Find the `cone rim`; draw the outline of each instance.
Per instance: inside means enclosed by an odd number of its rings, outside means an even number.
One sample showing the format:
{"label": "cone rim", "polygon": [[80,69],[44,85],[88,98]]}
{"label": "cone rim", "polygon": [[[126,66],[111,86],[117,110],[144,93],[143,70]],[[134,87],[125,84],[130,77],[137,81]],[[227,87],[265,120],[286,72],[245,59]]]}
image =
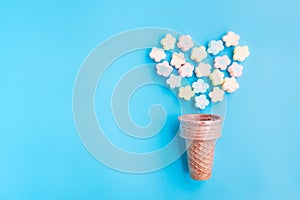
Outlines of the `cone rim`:
{"label": "cone rim", "polygon": [[210,114],[185,114],[178,117],[178,119],[179,121],[187,123],[195,124],[200,125],[198,124],[205,125],[215,125],[223,122],[223,117],[218,115]]}

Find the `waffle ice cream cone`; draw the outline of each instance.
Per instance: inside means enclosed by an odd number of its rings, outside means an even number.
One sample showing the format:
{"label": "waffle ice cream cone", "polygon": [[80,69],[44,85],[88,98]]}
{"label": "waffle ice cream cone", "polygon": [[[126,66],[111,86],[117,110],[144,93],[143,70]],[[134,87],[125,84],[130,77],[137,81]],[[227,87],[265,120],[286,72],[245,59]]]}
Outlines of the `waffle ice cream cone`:
{"label": "waffle ice cream cone", "polygon": [[217,140],[221,135],[223,118],[219,116],[215,115],[207,114],[187,114],[179,117],[180,123],[180,136],[186,140],[188,160],[190,175],[193,179],[198,180],[206,180],[211,177],[214,157],[214,150],[215,144]]}

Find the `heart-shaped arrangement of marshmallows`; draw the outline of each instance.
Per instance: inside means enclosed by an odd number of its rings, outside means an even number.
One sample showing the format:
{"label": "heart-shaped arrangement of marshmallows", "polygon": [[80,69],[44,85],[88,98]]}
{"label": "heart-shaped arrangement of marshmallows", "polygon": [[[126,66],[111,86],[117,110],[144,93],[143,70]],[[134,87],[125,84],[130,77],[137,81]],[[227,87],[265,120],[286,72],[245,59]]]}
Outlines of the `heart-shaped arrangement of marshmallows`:
{"label": "heart-shaped arrangement of marshmallows", "polygon": [[[208,43],[208,47],[202,46],[195,46],[195,43],[189,35],[182,35],[177,39],[170,34],[166,34],[164,38],[160,41],[161,47],[153,47],[149,55],[156,63],[156,71],[158,75],[163,76],[167,78],[166,83],[172,89],[178,89],[178,96],[183,99],[188,100],[194,99],[196,107],[202,110],[206,108],[210,102],[216,103],[224,100],[225,92],[230,93],[235,91],[239,88],[239,84],[236,79],[242,75],[243,67],[239,62],[242,62],[250,55],[248,46],[238,46],[239,44],[240,36],[231,31],[222,37],[222,40],[213,40]],[[182,85],[183,78],[189,79],[190,84]],[[208,61],[208,54],[212,59],[214,63]],[[226,49],[232,50],[232,56]],[[169,60],[167,54],[169,54]]]}

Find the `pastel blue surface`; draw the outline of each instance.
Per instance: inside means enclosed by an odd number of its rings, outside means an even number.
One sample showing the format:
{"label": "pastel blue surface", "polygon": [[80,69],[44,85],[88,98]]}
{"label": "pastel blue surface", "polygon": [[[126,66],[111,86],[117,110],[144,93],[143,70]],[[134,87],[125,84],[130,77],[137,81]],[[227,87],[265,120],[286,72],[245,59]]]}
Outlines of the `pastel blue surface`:
{"label": "pastel blue surface", "polygon": [[[69,1],[14,1],[2,0],[0,4],[0,89],[1,93],[0,108],[0,199],[200,199],[300,199],[300,170],[300,130],[299,126],[300,100],[299,77],[300,71],[298,58],[300,27],[300,4],[298,0],[274,1],[241,1],[237,0],[219,1],[192,1],[188,3],[181,1]],[[95,46],[109,37],[122,31],[143,27],[159,27],[168,28],[192,35],[198,42],[202,43],[218,38],[230,29],[241,35],[241,43],[250,46],[251,55],[245,63],[244,75],[241,79],[241,89],[227,98],[227,115],[222,137],[216,147],[215,164],[212,178],[205,182],[192,181],[186,171],[184,156],[171,165],[161,170],[146,174],[131,174],[115,171],[100,163],[87,152],[77,134],[72,115],[72,95],[75,78],[81,64]],[[147,123],[146,110],[141,111],[142,115],[134,110],[133,101],[136,107],[142,110],[146,91],[156,91],[151,87],[134,95],[130,105],[133,120],[140,124]],[[148,151],[150,146],[144,148],[135,141],[136,146],[132,146],[129,140],[115,142],[134,151]],[[137,54],[123,61],[126,69],[130,69],[136,58],[143,54]],[[152,141],[152,150],[160,147],[171,135],[166,132],[166,137],[160,136],[162,140],[160,144]],[[167,106],[165,111],[178,109],[176,102]],[[145,100],[146,105],[152,104],[155,99]],[[101,114],[106,115],[109,109]],[[116,129],[108,126],[108,130]]]}

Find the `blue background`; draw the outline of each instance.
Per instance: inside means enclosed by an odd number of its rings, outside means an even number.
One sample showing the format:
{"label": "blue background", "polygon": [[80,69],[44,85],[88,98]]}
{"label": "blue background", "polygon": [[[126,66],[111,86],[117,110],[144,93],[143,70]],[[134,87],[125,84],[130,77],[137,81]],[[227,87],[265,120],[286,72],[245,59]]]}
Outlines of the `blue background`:
{"label": "blue background", "polygon": [[[298,0],[274,1],[241,1],[237,0],[219,1],[163,1],[16,1],[2,0],[0,4],[0,90],[1,94],[0,103],[0,199],[130,199],[134,198],[153,199],[284,199],[300,199],[299,181],[300,177],[300,139],[299,116],[300,110],[299,69],[299,38],[300,4]],[[192,35],[199,43],[218,38],[231,29],[242,36],[241,43],[250,46],[251,55],[245,63],[244,75],[241,79],[241,89],[227,98],[227,115],[222,137],[216,147],[215,163],[213,176],[209,181],[199,182],[191,180],[183,165],[185,156],[162,170],[146,174],[128,174],[113,170],[100,163],[89,154],[81,143],[75,128],[72,115],[72,99],[73,85],[80,66],[91,50],[106,38],[125,30],[151,26],[168,28]],[[148,120],[133,109],[133,119],[142,124]],[[136,106],[143,108],[143,91],[137,94]],[[123,62],[129,69],[133,65]],[[124,146],[131,146],[127,139]],[[123,143],[116,140],[117,145]]]}

